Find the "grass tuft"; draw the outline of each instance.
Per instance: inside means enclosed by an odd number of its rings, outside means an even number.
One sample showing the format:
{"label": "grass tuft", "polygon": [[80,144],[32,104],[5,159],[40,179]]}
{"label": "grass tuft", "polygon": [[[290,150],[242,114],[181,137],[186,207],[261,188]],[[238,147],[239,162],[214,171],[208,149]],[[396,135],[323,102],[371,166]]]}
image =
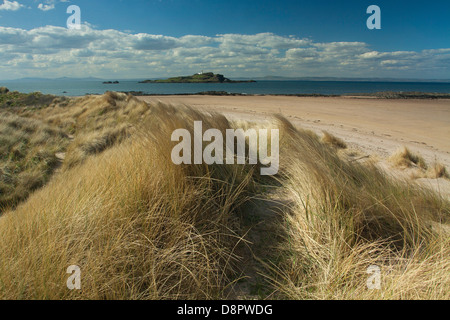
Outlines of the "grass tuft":
{"label": "grass tuft", "polygon": [[323,131],[323,133],[322,142],[339,149],[345,149],[347,148],[347,144],[341,139],[336,137],[333,135],[325,131]]}
{"label": "grass tuft", "polygon": [[425,170],[429,168],[428,167],[424,159],[419,155],[417,155],[411,152],[408,148],[404,147],[395,152],[389,159],[392,165],[402,168],[417,167],[418,167]]}

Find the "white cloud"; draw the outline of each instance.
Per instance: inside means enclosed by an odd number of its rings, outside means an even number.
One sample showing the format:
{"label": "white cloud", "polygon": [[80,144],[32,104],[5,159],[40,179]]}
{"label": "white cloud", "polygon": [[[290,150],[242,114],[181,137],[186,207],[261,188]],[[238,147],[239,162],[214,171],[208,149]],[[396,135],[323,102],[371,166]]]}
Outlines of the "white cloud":
{"label": "white cloud", "polygon": [[16,1],[11,1],[5,0],[2,2],[4,3],[0,5],[0,10],[11,11],[16,11],[25,6],[21,4],[20,4]]}
{"label": "white cloud", "polygon": [[284,37],[276,35],[272,33],[260,33],[253,35],[227,34],[223,34],[217,36],[220,42],[226,46],[240,45],[244,45],[246,46],[251,45],[259,47],[268,47],[276,49],[286,49],[306,46],[310,44],[310,40],[304,39],[298,39],[294,37]]}
{"label": "white cloud", "polygon": [[42,3],[38,5],[38,9],[42,10],[43,11],[47,11],[51,10],[55,8],[55,5],[53,4],[48,4],[50,5],[44,4],[42,4]]}
{"label": "white cloud", "polygon": [[291,59],[306,58],[312,58],[320,56],[316,48],[291,48],[293,49],[289,49],[286,53],[286,57]]}
{"label": "white cloud", "polygon": [[196,73],[201,70],[223,73],[229,77],[248,76],[261,76],[272,74],[287,76],[334,76],[357,77],[415,77],[446,78],[450,73],[450,49],[443,48],[420,51],[405,51],[383,52],[370,49],[368,44],[360,42],[341,42],[317,43],[311,40],[265,33],[251,35],[231,34],[223,34],[212,37],[197,35],[187,35],[179,37],[141,33],[131,34],[115,30],[97,30],[86,23],[80,30],[70,30],[61,27],[47,26],[29,30],[0,27],[0,74],[10,77],[41,76],[55,77],[60,76],[137,77],[154,77]]}
{"label": "white cloud", "polygon": [[179,39],[173,37],[169,37],[161,35],[153,35],[141,33],[136,35],[131,38],[133,48],[139,50],[163,50],[172,49],[181,46]]}
{"label": "white cloud", "polygon": [[37,8],[43,11],[47,11],[55,9],[55,4],[58,2],[69,2],[69,0],[46,0],[42,2],[44,3],[39,3]]}

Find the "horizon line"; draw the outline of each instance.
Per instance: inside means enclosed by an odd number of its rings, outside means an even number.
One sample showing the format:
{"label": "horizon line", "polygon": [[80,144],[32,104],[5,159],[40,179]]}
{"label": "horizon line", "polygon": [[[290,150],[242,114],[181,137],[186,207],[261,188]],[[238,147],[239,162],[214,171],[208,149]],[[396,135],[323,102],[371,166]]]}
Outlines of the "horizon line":
{"label": "horizon line", "polygon": [[[267,76],[247,77],[237,76],[233,79],[258,79],[264,81],[264,79],[277,78],[277,79],[266,81],[278,81],[289,80],[298,81],[305,80],[326,81],[326,79],[331,79],[343,81],[374,81],[378,80],[389,81],[423,82],[450,82],[450,78],[438,79],[440,78],[404,78],[382,77],[347,77],[325,76],[287,76],[265,75]],[[92,76],[86,77],[71,77],[63,76],[61,77],[56,77],[52,78],[46,77],[26,77],[11,79],[0,79],[0,81],[12,81],[35,80],[46,80],[51,81],[64,79],[71,80],[87,80],[92,79],[92,81],[111,80],[115,80],[130,81],[148,79],[163,79],[169,76],[146,77],[124,78],[116,77],[118,78],[104,78]]]}

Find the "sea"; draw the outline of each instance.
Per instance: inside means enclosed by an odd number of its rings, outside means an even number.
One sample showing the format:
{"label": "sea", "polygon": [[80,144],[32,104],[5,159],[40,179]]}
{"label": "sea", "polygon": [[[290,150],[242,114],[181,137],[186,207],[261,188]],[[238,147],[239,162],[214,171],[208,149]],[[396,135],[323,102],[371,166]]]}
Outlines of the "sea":
{"label": "sea", "polygon": [[339,95],[345,95],[371,93],[386,91],[401,92],[417,92],[450,93],[450,82],[406,82],[342,81],[260,81],[249,83],[141,83],[137,80],[123,80],[116,84],[104,84],[102,80],[78,80],[44,81],[40,80],[28,81],[0,81],[0,87],[5,86],[12,91],[27,93],[39,91],[45,94],[72,96],[81,96],[87,94],[102,94],[107,91],[138,92],[151,95],[190,94],[212,91],[251,95],[264,94],[277,94],[281,95],[308,94]]}

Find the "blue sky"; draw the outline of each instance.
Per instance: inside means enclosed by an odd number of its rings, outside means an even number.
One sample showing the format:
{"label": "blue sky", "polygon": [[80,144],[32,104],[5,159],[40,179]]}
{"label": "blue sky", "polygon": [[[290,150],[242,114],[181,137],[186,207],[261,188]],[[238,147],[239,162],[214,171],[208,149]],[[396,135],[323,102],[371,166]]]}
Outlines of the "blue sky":
{"label": "blue sky", "polygon": [[[94,0],[0,0],[0,79],[34,76],[56,77],[61,76],[87,76],[131,78],[168,76],[192,73],[200,69],[223,73],[230,77],[276,75],[287,76],[324,76],[450,79],[450,1],[386,1],[382,0],[318,1],[228,0]],[[81,8],[82,30],[66,29],[67,7],[73,4]],[[377,4],[381,9],[381,30],[369,30],[366,26],[367,6]]]}

